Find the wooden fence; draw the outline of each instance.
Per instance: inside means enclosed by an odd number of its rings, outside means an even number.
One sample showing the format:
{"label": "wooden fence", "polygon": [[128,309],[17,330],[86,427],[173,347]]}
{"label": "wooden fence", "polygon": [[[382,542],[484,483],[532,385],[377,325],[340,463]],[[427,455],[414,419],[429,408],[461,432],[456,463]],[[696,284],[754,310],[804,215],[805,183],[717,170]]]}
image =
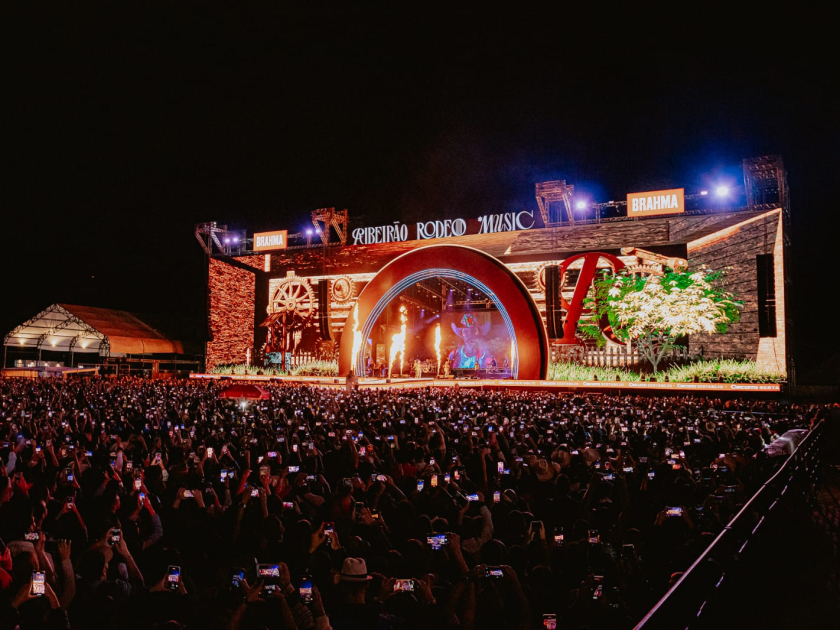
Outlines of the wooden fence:
{"label": "wooden fence", "polygon": [[[556,344],[550,347],[550,355],[552,361],[579,363],[584,365],[606,367],[625,367],[637,365],[645,360],[636,346],[604,346],[603,348]],[[689,362],[702,357],[702,348],[697,352],[693,352],[688,348],[679,347],[672,350],[664,356],[663,361],[680,363]]]}

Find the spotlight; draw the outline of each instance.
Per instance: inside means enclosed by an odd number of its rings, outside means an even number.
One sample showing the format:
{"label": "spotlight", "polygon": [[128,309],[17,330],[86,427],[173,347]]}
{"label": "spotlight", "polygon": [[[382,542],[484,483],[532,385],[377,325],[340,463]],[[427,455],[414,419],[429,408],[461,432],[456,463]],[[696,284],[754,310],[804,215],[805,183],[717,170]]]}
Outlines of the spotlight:
{"label": "spotlight", "polygon": [[576,208],[579,210],[585,210],[588,206],[587,202],[585,201],[578,201],[576,204]]}
{"label": "spotlight", "polygon": [[707,190],[704,190],[700,191],[700,193],[701,196],[706,196],[708,195],[708,191]]}
{"label": "spotlight", "polygon": [[715,192],[718,197],[724,197],[728,196],[730,191],[728,186],[720,186],[718,187],[717,187]]}
{"label": "spotlight", "polygon": [[229,244],[230,242],[230,238],[225,238],[224,241],[225,244]]}
{"label": "spotlight", "polygon": [[237,243],[239,242],[239,238],[238,237],[234,237],[232,240],[233,243]]}
{"label": "spotlight", "polygon": [[306,232],[307,235],[312,235],[313,231],[312,229],[307,229]]}

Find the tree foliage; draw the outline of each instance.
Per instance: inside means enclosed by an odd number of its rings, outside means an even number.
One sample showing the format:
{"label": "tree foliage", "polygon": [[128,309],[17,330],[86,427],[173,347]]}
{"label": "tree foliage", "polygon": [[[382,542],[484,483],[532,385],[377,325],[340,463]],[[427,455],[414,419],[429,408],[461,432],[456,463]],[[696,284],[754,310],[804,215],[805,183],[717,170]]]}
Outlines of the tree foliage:
{"label": "tree foliage", "polygon": [[617,274],[605,272],[596,277],[592,289],[584,302],[584,307],[591,309],[592,315],[588,322],[580,324],[579,329],[583,335],[595,339],[601,346],[606,342],[601,328],[607,321],[613,333],[620,341],[635,343],[641,353],[651,364],[654,372],[667,352],[676,347],[680,338],[697,333],[724,333],[729,324],[738,321],[743,303],[722,288],[723,272],[710,270],[704,266],[692,272],[667,270],[663,276],[634,276],[622,271]]}

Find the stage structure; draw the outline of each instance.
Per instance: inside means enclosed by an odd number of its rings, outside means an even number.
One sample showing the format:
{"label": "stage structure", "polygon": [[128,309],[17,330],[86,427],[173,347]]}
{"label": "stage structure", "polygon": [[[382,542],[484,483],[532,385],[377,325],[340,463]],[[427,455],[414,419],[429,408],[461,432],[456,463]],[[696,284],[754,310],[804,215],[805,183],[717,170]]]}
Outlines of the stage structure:
{"label": "stage structure", "polygon": [[624,201],[595,204],[576,201],[574,186],[563,181],[536,183],[534,207],[477,216],[380,225],[354,225],[346,210],[316,209],[306,228],[253,234],[244,250],[231,248],[204,223],[196,234],[208,253],[209,340],[206,353],[208,369],[225,364],[279,367],[286,371],[317,361],[337,361],[338,372],[387,377],[392,345],[406,322],[403,355],[406,373],[415,376],[418,363],[423,376],[544,379],[551,361],[576,361],[588,365],[625,366],[639,363],[638,350],[617,340],[604,325],[604,340],[599,346],[579,333],[578,325],[591,320],[591,313],[583,304],[595,277],[603,271],[621,271],[642,276],[707,267],[726,271],[726,288],[744,302],[739,321],[721,335],[693,334],[674,361],[696,358],[753,361],[763,371],[793,381],[787,277],[789,207],[786,175],[780,157],[743,160],[744,184],[724,199],[707,192],[678,189],[630,193]]}

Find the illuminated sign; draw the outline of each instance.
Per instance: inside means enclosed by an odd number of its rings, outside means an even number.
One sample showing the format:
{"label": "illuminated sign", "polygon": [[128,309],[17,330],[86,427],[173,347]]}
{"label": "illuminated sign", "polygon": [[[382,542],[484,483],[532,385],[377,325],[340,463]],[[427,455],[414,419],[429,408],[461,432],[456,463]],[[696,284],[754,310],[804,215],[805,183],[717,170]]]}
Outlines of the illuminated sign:
{"label": "illuminated sign", "polygon": [[462,219],[455,219],[453,220],[448,219],[444,220],[439,220],[417,223],[417,239],[445,238],[465,235],[467,229],[467,223]]}
{"label": "illuminated sign", "polygon": [[408,240],[408,225],[396,223],[393,225],[363,228],[357,228],[353,230],[352,235],[354,240],[353,245],[360,244],[364,245],[377,244],[392,242],[399,242]]}
{"label": "illuminated sign", "polygon": [[684,188],[676,189],[627,194],[627,217],[653,216],[657,215],[683,213],[685,209],[684,196]]}
{"label": "illuminated sign", "polygon": [[484,234],[532,229],[536,224],[533,212],[528,211],[515,212],[486,215],[466,220],[461,218],[418,222],[413,226],[396,222],[392,225],[361,228],[357,228],[352,231],[353,245],[369,245],[412,240],[420,240],[456,237],[475,234]]}
{"label": "illuminated sign", "polygon": [[[509,213],[489,215],[485,215],[478,218],[480,226],[479,234],[531,229],[535,223],[533,212],[523,211],[517,213]],[[523,214],[526,218],[523,222]]]}
{"label": "illuminated sign", "polygon": [[253,251],[261,251],[281,249],[287,248],[288,242],[288,230],[281,230],[272,232],[254,233]]}

